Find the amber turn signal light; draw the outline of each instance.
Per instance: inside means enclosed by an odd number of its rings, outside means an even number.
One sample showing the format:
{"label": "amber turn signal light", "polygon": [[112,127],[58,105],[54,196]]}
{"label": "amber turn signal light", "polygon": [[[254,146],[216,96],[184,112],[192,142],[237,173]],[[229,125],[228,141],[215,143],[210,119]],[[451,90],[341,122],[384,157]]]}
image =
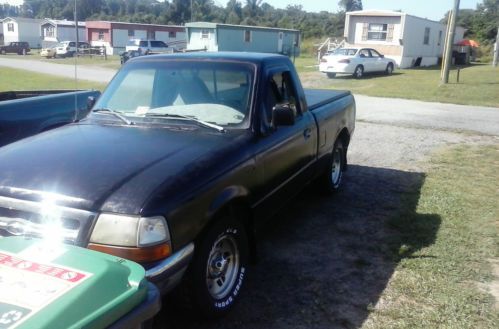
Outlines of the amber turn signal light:
{"label": "amber turn signal light", "polygon": [[158,261],[167,257],[171,255],[171,248],[169,244],[165,243],[153,246],[137,248],[138,247],[124,247],[100,244],[90,243],[88,246],[89,249],[113,255],[122,258],[141,263]]}

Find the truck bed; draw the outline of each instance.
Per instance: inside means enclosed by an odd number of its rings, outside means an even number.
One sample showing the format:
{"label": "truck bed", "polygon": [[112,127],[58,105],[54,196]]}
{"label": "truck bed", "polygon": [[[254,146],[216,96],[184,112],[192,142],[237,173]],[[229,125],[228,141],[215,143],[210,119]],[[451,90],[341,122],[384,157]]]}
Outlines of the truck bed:
{"label": "truck bed", "polygon": [[331,103],[339,99],[351,94],[350,91],[335,90],[317,89],[304,89],[304,91],[309,111],[312,111],[328,103]]}

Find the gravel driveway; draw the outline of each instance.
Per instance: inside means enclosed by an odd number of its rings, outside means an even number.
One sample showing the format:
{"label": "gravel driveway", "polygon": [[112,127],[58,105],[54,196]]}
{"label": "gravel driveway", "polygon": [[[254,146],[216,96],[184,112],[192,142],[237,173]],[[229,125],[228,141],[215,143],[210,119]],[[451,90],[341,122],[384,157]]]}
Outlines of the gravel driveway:
{"label": "gravel driveway", "polygon": [[[155,328],[359,328],[367,318],[369,308],[375,305],[393,274],[397,263],[386,257],[388,245],[385,221],[400,210],[401,196],[407,192],[418,192],[423,183],[428,158],[435,150],[462,143],[499,143],[499,109],[466,107],[440,104],[357,96],[358,116],[356,131],[349,150],[349,167],[341,193],[332,197],[322,197],[309,188],[304,191],[270,223],[269,229],[260,236],[259,247],[260,261],[252,267],[243,299],[228,316],[219,321],[211,322],[196,319],[188,312],[176,309],[174,300],[165,299],[163,310],[156,319]],[[429,214],[425,220],[438,220]]]}

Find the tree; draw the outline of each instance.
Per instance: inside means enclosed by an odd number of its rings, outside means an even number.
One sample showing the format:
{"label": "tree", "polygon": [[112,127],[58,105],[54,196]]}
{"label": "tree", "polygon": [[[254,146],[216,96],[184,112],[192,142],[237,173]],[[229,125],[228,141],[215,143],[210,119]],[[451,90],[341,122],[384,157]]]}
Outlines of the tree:
{"label": "tree", "polygon": [[340,0],[338,4],[339,6],[345,10],[345,12],[354,11],[358,11],[363,9],[362,0]]}

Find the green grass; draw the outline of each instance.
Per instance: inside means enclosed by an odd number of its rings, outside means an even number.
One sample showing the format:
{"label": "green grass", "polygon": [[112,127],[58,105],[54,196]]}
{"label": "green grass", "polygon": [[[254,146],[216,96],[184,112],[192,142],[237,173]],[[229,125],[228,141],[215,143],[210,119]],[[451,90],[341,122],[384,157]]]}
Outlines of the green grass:
{"label": "green grass", "polygon": [[[44,74],[30,72],[30,71],[1,67],[0,91],[25,90],[38,90],[42,89],[46,90],[63,89],[75,89],[75,83],[73,79],[53,76]],[[77,85],[78,89],[95,89],[102,90],[105,88],[106,84],[95,82],[79,80]]]}
{"label": "green grass", "polygon": [[493,278],[490,261],[499,257],[498,243],[499,195],[498,185],[499,179],[499,145],[479,147],[460,146],[437,156],[432,161],[432,166],[420,191],[406,195],[406,210],[389,222],[390,229],[394,231],[392,257],[399,262],[395,272],[381,298],[382,302],[372,308],[365,327],[370,328],[499,328],[499,312],[494,307],[494,298],[483,289]]}
{"label": "green grass", "polygon": [[350,90],[354,93],[371,96],[411,99],[447,103],[471,105],[499,107],[499,67],[494,68],[488,64],[476,64],[460,70],[460,83],[456,82],[457,72],[454,68],[450,74],[449,84],[440,86],[440,67],[396,70],[392,76],[376,75],[369,75],[358,81],[349,75],[340,75],[333,79],[328,79],[325,74],[318,72],[318,68],[314,66],[317,60],[311,56],[302,56],[295,62],[304,86],[311,88],[342,89]]}
{"label": "green grass", "polygon": [[[116,55],[111,56],[107,56],[107,60],[99,56],[95,56],[91,57],[87,56],[78,57],[77,60],[78,65],[89,66],[96,66],[104,68],[113,69],[119,69],[121,66],[120,61],[120,57]],[[72,57],[64,58],[49,58],[41,57],[38,50],[33,50],[30,54],[23,56],[13,54],[3,55],[1,56],[14,59],[29,60],[37,60],[43,62],[59,64],[65,64],[74,65],[76,59]]]}

